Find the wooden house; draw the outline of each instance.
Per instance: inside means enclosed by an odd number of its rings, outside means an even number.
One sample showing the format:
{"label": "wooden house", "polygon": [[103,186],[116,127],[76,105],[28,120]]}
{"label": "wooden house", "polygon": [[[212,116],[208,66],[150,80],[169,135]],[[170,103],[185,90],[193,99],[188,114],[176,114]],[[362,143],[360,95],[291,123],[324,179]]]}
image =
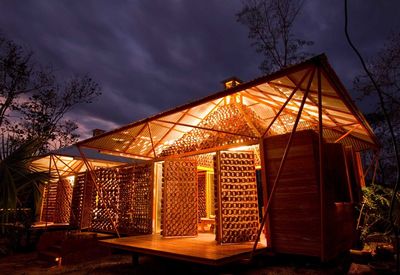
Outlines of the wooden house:
{"label": "wooden house", "polygon": [[364,117],[357,108],[325,57],[321,55],[272,74],[242,84],[237,78],[228,79],[222,91],[162,113],[124,126],[78,143],[78,147],[95,149],[103,153],[143,160],[141,164],[108,169],[88,169],[85,180],[81,179],[82,185],[93,186],[85,194],[91,208],[84,222],[91,230],[115,232],[119,235],[148,235],[119,238],[103,243],[138,253],[152,254],[210,264],[219,264],[236,256],[265,249],[273,252],[314,256],[326,261],[349,249],[355,241],[355,219],[354,206],[361,201],[361,187],[364,183],[360,152],[378,149],[377,139]]}

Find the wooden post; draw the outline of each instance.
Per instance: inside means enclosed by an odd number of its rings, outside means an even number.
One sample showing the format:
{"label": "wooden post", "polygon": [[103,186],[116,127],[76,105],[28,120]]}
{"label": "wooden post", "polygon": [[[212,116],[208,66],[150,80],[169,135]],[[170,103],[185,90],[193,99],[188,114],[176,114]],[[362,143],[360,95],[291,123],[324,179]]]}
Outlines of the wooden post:
{"label": "wooden post", "polygon": [[[259,147],[260,152],[261,170],[262,191],[263,201],[263,210],[267,209],[266,208],[267,203],[268,199],[268,195],[267,184],[268,184],[266,175],[266,171],[265,156],[263,139],[261,137]],[[267,218],[268,222],[267,227],[267,232],[266,236],[267,242],[267,247],[272,247],[270,225],[270,220],[268,216]]]}
{"label": "wooden post", "polygon": [[325,233],[326,228],[325,221],[326,211],[324,178],[324,174],[323,172],[324,168],[323,163],[324,158],[323,157],[323,133],[322,100],[321,76],[321,68],[319,65],[317,69],[318,87],[318,135],[319,157],[319,168],[320,202],[320,215],[321,219],[320,238],[321,244],[320,249],[321,261],[325,261],[326,257],[325,250]]}
{"label": "wooden post", "polygon": [[301,115],[311,85],[315,70],[315,67],[313,69],[308,82],[307,89],[304,94],[294,125],[287,144],[279,166],[277,174],[271,189],[266,207],[259,230],[258,229],[257,237],[254,243],[253,248],[251,255],[251,258],[253,258],[255,252],[260,238],[261,233],[264,227],[270,207],[272,199],[274,195],[276,188],[278,182],[279,182],[281,174],[293,140]]}
{"label": "wooden post", "polygon": [[217,164],[216,167],[217,167],[216,171],[213,172],[218,174],[217,175],[215,178],[217,179],[217,181],[213,183],[215,184],[214,188],[217,188],[217,194],[216,194],[218,198],[218,212],[215,214],[219,215],[217,217],[217,222],[219,222],[215,225],[218,226],[218,231],[217,239],[218,243],[221,243],[222,241],[222,206],[221,189],[220,176],[221,178],[220,171],[220,151],[217,151],[216,154],[216,160]]}
{"label": "wooden post", "polygon": [[46,217],[45,226],[45,231],[47,231],[47,226],[48,212],[49,196],[49,191],[51,176],[51,166],[52,160],[51,155],[50,153],[49,167],[48,176],[49,174],[49,179],[47,183],[46,190],[47,188],[46,203],[46,208],[45,219]]}

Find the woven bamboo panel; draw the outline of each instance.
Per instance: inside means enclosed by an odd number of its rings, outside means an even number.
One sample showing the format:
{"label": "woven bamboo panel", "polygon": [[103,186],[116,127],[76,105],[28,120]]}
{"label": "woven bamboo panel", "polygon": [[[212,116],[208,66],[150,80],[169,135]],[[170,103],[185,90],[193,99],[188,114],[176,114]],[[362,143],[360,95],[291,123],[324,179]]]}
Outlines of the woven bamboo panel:
{"label": "woven bamboo panel", "polygon": [[75,176],[75,178],[73,190],[71,206],[70,225],[74,227],[80,227],[80,223],[82,214],[82,210],[84,191],[85,180],[86,176],[85,173],[80,173]]}
{"label": "woven bamboo panel", "polygon": [[197,176],[197,164],[196,160],[190,159],[176,159],[172,160],[167,160],[164,162],[163,173],[163,185],[162,192],[163,196],[162,201],[162,235],[166,237],[175,236],[196,236],[197,234],[198,217]]}
{"label": "woven bamboo panel", "polygon": [[71,208],[72,192],[72,187],[68,180],[63,178],[62,178],[58,180],[57,188],[56,205],[55,209],[54,222],[57,223],[69,223],[70,221]]}
{"label": "woven bamboo panel", "polygon": [[119,170],[120,180],[120,206],[119,227],[120,233],[131,234],[150,234],[152,231],[152,214],[153,192],[153,176],[152,163],[142,165],[136,165],[122,168]]}
{"label": "woven bamboo panel", "polygon": [[84,187],[84,191],[82,205],[81,223],[80,228],[91,228],[92,215],[94,203],[93,203],[96,197],[96,189],[93,181],[88,172],[86,174]]}
{"label": "woven bamboo panel", "polygon": [[198,165],[199,166],[211,169],[213,169],[214,165],[213,160],[213,155],[211,154],[199,154],[201,155],[196,155],[195,157],[197,161]]}
{"label": "woven bamboo panel", "polygon": [[133,186],[134,188],[134,174],[135,170],[134,167],[126,167],[119,170],[119,178],[120,192],[119,196],[120,206],[119,210],[120,214],[118,228],[121,233],[131,233],[133,225],[132,222],[132,218],[134,211],[132,202],[134,197]]}
{"label": "woven bamboo panel", "polygon": [[51,181],[45,186],[43,195],[42,204],[42,208],[41,221],[54,222],[56,206],[57,190],[58,183],[54,181]]}
{"label": "woven bamboo panel", "polygon": [[71,212],[70,219],[70,225],[81,229],[85,228],[89,228],[91,225],[91,218],[92,206],[94,198],[94,187],[93,183],[90,179],[88,173],[84,172],[76,175],[75,178],[74,185],[72,193]]}
{"label": "woven bamboo panel", "polygon": [[215,176],[216,174],[217,202],[217,242],[222,243],[234,243],[250,241],[255,241],[259,224],[258,201],[256,178],[255,168],[254,153],[250,151],[246,152],[239,152],[227,151],[216,154],[216,159]]}
{"label": "woven bamboo panel", "polygon": [[[232,104],[222,105],[202,120],[197,126],[205,129],[195,128],[185,134],[171,145],[163,149],[159,156],[178,155],[187,152],[192,152],[198,150],[216,147],[229,144],[237,144],[238,142],[253,141],[257,141],[266,127],[265,122],[252,110],[248,107],[234,103]],[[244,115],[250,120],[254,126],[250,127],[244,116]],[[214,129],[216,131],[204,130],[206,129]],[[227,132],[235,133],[235,135],[225,133]]]}
{"label": "woven bamboo panel", "polygon": [[93,207],[91,228],[95,231],[108,232],[115,232],[115,229],[112,220],[118,225],[119,201],[119,196],[120,190],[118,168],[100,168],[95,171],[99,188]]}
{"label": "woven bamboo panel", "polygon": [[202,172],[198,173],[198,215],[199,221],[200,221],[202,217],[207,217],[206,204],[206,174],[205,172]]}

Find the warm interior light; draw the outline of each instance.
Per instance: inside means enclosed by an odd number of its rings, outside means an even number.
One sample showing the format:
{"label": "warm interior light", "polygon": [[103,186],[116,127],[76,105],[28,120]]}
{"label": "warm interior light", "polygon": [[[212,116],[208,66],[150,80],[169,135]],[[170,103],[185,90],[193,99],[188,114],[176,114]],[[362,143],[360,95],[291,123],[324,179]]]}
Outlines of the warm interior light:
{"label": "warm interior light", "polygon": [[70,161],[74,160],[74,157],[66,156],[62,156],[62,160],[65,161]]}
{"label": "warm interior light", "polygon": [[74,186],[75,176],[74,175],[66,177],[67,180],[72,187]]}
{"label": "warm interior light", "polygon": [[247,151],[252,150],[252,146],[238,146],[240,147],[236,147],[228,149],[230,151]]}

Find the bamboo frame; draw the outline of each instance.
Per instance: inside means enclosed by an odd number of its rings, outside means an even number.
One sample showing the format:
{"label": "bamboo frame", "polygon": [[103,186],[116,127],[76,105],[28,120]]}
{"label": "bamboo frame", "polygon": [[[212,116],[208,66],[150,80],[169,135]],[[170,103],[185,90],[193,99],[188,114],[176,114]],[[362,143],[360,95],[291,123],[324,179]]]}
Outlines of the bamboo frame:
{"label": "bamboo frame", "polygon": [[275,117],[270,123],[264,132],[262,136],[264,138],[272,126],[275,121],[276,121],[277,117],[279,117],[281,113],[285,108],[288,103],[289,103],[291,99],[300,87],[301,85],[304,81],[311,71],[311,69],[304,74],[304,75],[300,81],[296,86],[296,88],[292,91],[291,95],[287,98],[286,102],[283,104],[281,108],[278,112]]}
{"label": "bamboo frame", "polygon": [[147,126],[149,133],[149,135],[151,142],[153,154],[154,154],[154,158],[155,158],[157,157],[154,144],[153,141],[153,140],[150,127],[149,125],[150,121],[149,123],[148,121]]}
{"label": "bamboo frame", "polygon": [[240,104],[237,103],[235,99],[234,103],[238,109],[241,114],[244,118],[248,126],[249,126],[260,138],[261,134],[252,122],[251,120],[243,110]]}
{"label": "bamboo frame", "polygon": [[237,143],[231,144],[215,147],[184,153],[183,153],[176,155],[170,155],[165,157],[161,157],[157,159],[153,160],[156,161],[161,161],[172,158],[176,158],[193,156],[207,153],[216,152],[222,150],[224,150],[241,146],[249,146],[258,144],[259,140],[254,140],[256,141],[248,141]]}
{"label": "bamboo frame", "polygon": [[319,159],[319,174],[320,196],[320,212],[321,226],[320,231],[321,247],[320,245],[321,260],[324,261],[326,257],[325,248],[325,239],[326,225],[325,227],[326,219],[326,210],[325,205],[326,197],[325,193],[324,170],[323,163],[324,159],[323,142],[323,120],[322,97],[321,68],[319,67],[317,68],[318,102],[318,119],[319,123],[318,126],[318,137]]}
{"label": "bamboo frame", "polygon": [[[257,101],[261,104],[270,108],[275,114],[274,118],[277,114],[277,109],[278,111],[282,108],[278,108],[274,106],[269,105],[268,102],[269,100],[280,106],[282,104],[281,103],[272,99],[267,98],[266,95],[263,95],[264,98],[262,98],[258,96],[250,94],[246,91],[246,93],[245,97],[247,97],[253,100]],[[289,109],[288,109],[284,111],[285,113],[295,119],[297,115],[295,112]],[[303,114],[303,118],[307,118],[308,122],[312,123],[317,124],[317,122],[310,122],[315,119],[307,115],[308,116],[305,116]],[[284,127],[286,130],[286,127],[283,122],[282,123],[279,115],[277,119],[278,119]],[[293,99],[294,98],[290,99],[293,100]]]}
{"label": "bamboo frame", "polygon": [[261,234],[266,222],[272,199],[275,193],[276,187],[280,179],[281,174],[286,161],[294,136],[296,132],[297,126],[300,120],[304,105],[307,98],[308,92],[312,82],[313,77],[315,72],[315,68],[313,68],[307,85],[307,89],[303,97],[302,103],[299,108],[298,114],[291,133],[283,155],[273,184],[270,192],[266,207],[265,208],[263,216],[260,227],[257,234],[257,237],[254,243],[251,255],[252,259],[257,248],[257,245],[260,239]]}
{"label": "bamboo frame", "polygon": [[198,129],[203,130],[210,131],[227,134],[237,136],[251,138],[257,138],[256,136],[246,135],[236,133],[227,131],[220,130],[209,128],[199,126],[195,125],[192,125],[184,123],[171,122],[162,120],[156,120],[158,121],[166,123],[168,123],[181,126]]}
{"label": "bamboo frame", "polygon": [[[336,88],[337,93],[343,102],[349,110],[353,111],[353,114],[359,123],[364,126],[367,131],[367,133],[371,139],[375,142],[372,147],[378,148],[379,142],[377,138],[363,116],[357,108],[356,108],[349,95],[343,92],[345,89],[343,85],[340,81],[333,69],[327,66],[326,62],[319,61],[318,64],[321,69],[321,72],[333,88],[337,87]],[[330,75],[327,75],[329,71]]]}
{"label": "bamboo frame", "polygon": [[[51,153],[50,158],[53,158],[53,161],[55,164],[56,171],[58,175],[59,179],[59,181],[62,177],[60,173],[57,165],[55,161],[54,162],[54,157],[57,157],[59,160],[58,156],[52,154]],[[72,213],[74,215],[73,211],[71,211],[72,205],[72,197],[70,202],[69,200],[69,207],[70,213]],[[67,196],[65,188],[62,188],[63,191],[62,191],[65,196]],[[57,194],[59,191],[57,186],[57,188]],[[64,164],[65,165],[69,167],[68,165],[67,165],[62,161]],[[73,172],[75,172],[74,170]],[[69,219],[70,221],[70,218]]]}
{"label": "bamboo frame", "polygon": [[[105,208],[108,213],[111,222],[113,226],[118,237],[120,239],[120,235],[117,227],[109,208],[110,204],[107,194],[101,189],[102,187],[98,184],[97,180],[97,176],[93,170],[94,170],[80,147],[81,146],[77,146],[83,160],[84,161],[90,176],[99,195],[100,201],[104,204]],[[107,196],[106,197],[105,199],[103,195]]]}
{"label": "bamboo frame", "polygon": [[[217,184],[217,188],[218,204],[218,211],[219,212],[215,213],[216,217],[218,216],[218,220],[216,225],[218,226],[218,232],[217,230],[218,236],[215,238],[220,242],[222,238],[222,229],[223,231],[222,224],[222,215],[219,213],[222,213],[222,196],[221,198],[222,191],[220,179],[220,175],[215,178],[218,180],[214,181],[214,184]],[[220,151],[217,151],[216,154],[216,161],[217,171],[220,171],[220,165],[221,167],[220,160]]]}
{"label": "bamboo frame", "polygon": [[45,219],[46,217],[45,226],[45,231],[47,231],[48,223],[47,218],[48,220],[48,213],[49,197],[49,191],[51,176],[51,164],[52,160],[50,157],[49,166],[48,174],[50,179],[48,183],[46,184],[48,184],[47,188],[46,205],[46,212]]}
{"label": "bamboo frame", "polygon": [[[263,139],[260,139],[259,148],[260,152],[261,168],[261,176],[263,196],[263,211],[267,204],[268,198],[268,193],[267,186],[268,183],[266,175],[265,153],[264,148],[264,144]],[[273,245],[272,243],[271,234],[270,219],[269,214],[266,218],[268,222],[267,225],[267,232],[266,237],[267,243],[267,247],[269,247]]]}
{"label": "bamboo frame", "polygon": [[[153,152],[157,146],[163,142],[164,142],[165,138],[174,130],[176,131],[176,125],[173,125],[175,126],[169,128],[168,130],[161,138],[156,144],[153,144]],[[192,108],[188,109],[184,112],[183,113],[177,121],[178,122],[179,122],[188,114],[191,109]],[[149,154],[151,150],[149,150],[149,152],[144,155],[148,155]],[[185,134],[185,132],[181,132],[184,134]],[[154,153],[155,157],[157,156]]]}
{"label": "bamboo frame", "polygon": [[[339,125],[335,118],[333,118],[331,114],[327,113],[326,110],[325,110],[321,108],[322,113],[325,115],[333,122],[337,125]],[[314,98],[308,97],[308,100],[313,103],[313,105],[318,107],[318,103],[313,99]],[[321,98],[319,98],[321,101],[321,106],[322,104],[322,86],[320,90],[321,90],[318,94],[318,98],[321,93]],[[293,82],[294,83],[292,78],[289,76],[287,76],[289,80]],[[322,85],[321,80],[320,78],[319,83],[319,85]],[[340,128],[344,131],[342,132],[346,132],[347,131],[343,128]],[[320,70],[320,67],[317,68]]]}
{"label": "bamboo frame", "polygon": [[352,133],[350,132],[352,132],[359,127],[359,124],[356,124],[353,128],[349,130],[344,134],[336,140],[333,142],[336,143],[343,139],[350,134]]}
{"label": "bamboo frame", "polygon": [[[124,151],[122,152],[125,153],[130,149],[128,148],[135,142],[136,138],[135,136],[128,144]],[[143,132],[146,127],[146,125],[145,123],[139,132],[138,135],[139,135]]]}

